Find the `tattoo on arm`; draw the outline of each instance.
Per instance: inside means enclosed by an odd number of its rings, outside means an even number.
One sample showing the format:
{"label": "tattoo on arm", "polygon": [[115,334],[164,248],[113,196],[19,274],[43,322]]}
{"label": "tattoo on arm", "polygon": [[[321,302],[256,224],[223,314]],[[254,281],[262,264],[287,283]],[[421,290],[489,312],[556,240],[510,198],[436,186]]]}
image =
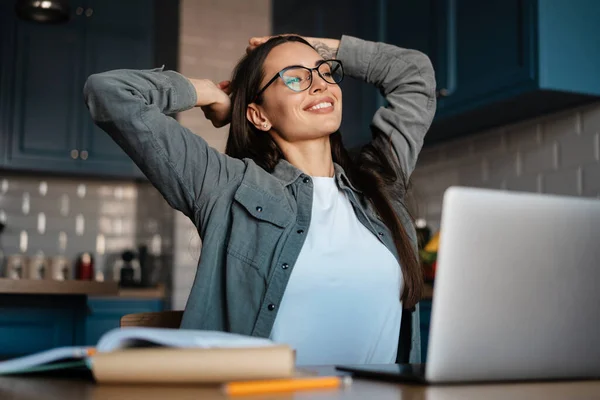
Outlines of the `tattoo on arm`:
{"label": "tattoo on arm", "polygon": [[314,47],[317,52],[325,59],[335,59],[337,56],[338,48],[332,48],[326,45],[325,43],[318,41],[314,43]]}

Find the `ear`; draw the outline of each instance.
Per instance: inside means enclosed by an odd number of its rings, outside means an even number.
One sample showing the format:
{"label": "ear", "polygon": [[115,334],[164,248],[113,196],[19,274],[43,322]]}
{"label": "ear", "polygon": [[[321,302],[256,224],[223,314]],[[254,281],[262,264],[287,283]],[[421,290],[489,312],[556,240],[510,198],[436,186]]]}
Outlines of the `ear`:
{"label": "ear", "polygon": [[261,107],[254,103],[248,105],[246,112],[246,116],[247,120],[251,123],[258,129],[266,132],[271,129],[271,124]]}

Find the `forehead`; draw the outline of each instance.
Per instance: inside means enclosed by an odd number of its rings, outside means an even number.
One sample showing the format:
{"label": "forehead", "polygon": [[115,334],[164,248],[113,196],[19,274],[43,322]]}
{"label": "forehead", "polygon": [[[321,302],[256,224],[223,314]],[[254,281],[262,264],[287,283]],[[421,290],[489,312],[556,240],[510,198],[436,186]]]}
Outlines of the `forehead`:
{"label": "forehead", "polygon": [[273,48],[267,57],[264,64],[265,75],[268,77],[277,73],[288,66],[295,65],[300,65],[313,68],[318,61],[322,60],[322,58],[313,48],[302,43],[294,42],[288,42]]}

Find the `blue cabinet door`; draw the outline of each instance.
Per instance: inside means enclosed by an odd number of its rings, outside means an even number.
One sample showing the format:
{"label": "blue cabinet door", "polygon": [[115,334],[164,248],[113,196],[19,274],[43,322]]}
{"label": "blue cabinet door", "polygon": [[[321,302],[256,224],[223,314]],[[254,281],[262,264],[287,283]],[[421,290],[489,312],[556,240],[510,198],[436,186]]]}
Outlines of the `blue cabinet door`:
{"label": "blue cabinet door", "polygon": [[507,91],[521,92],[535,84],[535,61],[533,50],[535,35],[535,2],[531,0],[408,0],[402,2],[386,1],[386,11],[383,16],[386,28],[383,41],[400,46],[420,50],[430,57],[436,73],[438,104],[436,118],[441,118],[449,114],[454,114],[475,106],[482,100],[491,101],[496,95],[506,96]]}
{"label": "blue cabinet door", "polygon": [[7,357],[28,354],[57,347],[80,345],[83,339],[85,308],[85,296],[75,295],[34,295],[0,294],[0,357]]}
{"label": "blue cabinet door", "polygon": [[428,347],[430,326],[432,303],[432,299],[425,299],[420,301],[420,322],[421,344],[421,359],[424,364],[427,358]]}
{"label": "blue cabinet door", "polygon": [[28,354],[56,347],[75,345],[73,328],[75,324],[74,316],[69,310],[22,308],[0,308],[0,355],[15,355]]}
{"label": "blue cabinet door", "polygon": [[14,1],[0,0],[2,9],[0,48],[1,55],[0,82],[0,164],[12,169],[134,178],[143,176],[138,168],[110,137],[94,125],[84,102],[82,91],[85,80],[92,73],[121,68],[152,68],[154,57],[154,1],[134,0],[123,2],[115,0],[88,1],[82,13],[73,5],[71,18],[67,24],[40,24],[18,20],[14,11]]}
{"label": "blue cabinet door", "polygon": [[[377,40],[379,33],[378,19],[380,10],[378,5],[365,1],[348,3],[344,0],[333,0],[326,2],[311,0],[300,1],[294,0],[278,0],[272,2],[272,25],[274,34],[297,34],[310,37],[316,37],[340,39],[343,34],[354,36],[369,40]],[[376,89],[360,80],[346,78],[340,85],[343,93],[343,118],[340,130],[344,144],[348,148],[355,148],[367,143],[371,137],[369,126],[373,115],[379,105],[383,103]]]}
{"label": "blue cabinet door", "polygon": [[154,312],[163,311],[165,302],[161,299],[130,299],[108,298],[88,298],[88,314],[85,325],[85,345],[96,345],[101,336],[109,330],[119,327],[121,317],[127,314],[146,312]]}
{"label": "blue cabinet door", "polygon": [[13,41],[9,49],[9,57],[1,61],[14,60],[14,80],[10,88],[9,145],[7,160],[11,167],[63,171],[76,171],[79,163],[71,157],[71,152],[78,147],[78,123],[80,114],[81,92],[80,82],[81,70],[81,54],[83,50],[83,42],[78,22],[74,21],[61,25],[47,25],[17,20],[13,17],[14,24]]}
{"label": "blue cabinet door", "polygon": [[444,55],[440,50],[443,30],[438,25],[437,16],[441,15],[440,11],[441,5],[439,0],[408,0],[402,1],[384,0],[384,6],[381,17],[381,24],[384,28],[380,40],[384,42],[406,48],[418,50],[428,55],[435,69],[438,86],[446,86],[445,81],[449,78],[445,72],[448,64],[446,60],[440,56]]}
{"label": "blue cabinet door", "polygon": [[487,1],[471,0],[443,0],[441,5],[436,11],[435,25],[438,30],[436,56],[444,62],[438,70],[438,91],[441,95],[438,102],[438,118],[476,106],[481,101],[490,102],[497,98],[515,95],[529,89],[535,85],[536,73],[534,51],[534,41],[536,37],[534,5],[533,0],[491,0]]}
{"label": "blue cabinet door", "polygon": [[[6,161],[8,140],[10,126],[9,122],[11,97],[10,90],[14,69],[12,63],[4,62],[0,61],[0,168],[4,165]],[[0,1],[0,60],[8,60],[12,55],[12,45],[14,30],[14,20],[9,17],[12,3],[5,1]]]}
{"label": "blue cabinet door", "polygon": [[[93,1],[90,7],[91,15],[87,18],[85,26],[85,38],[86,44],[84,64],[84,73],[85,77],[94,73],[103,72],[115,69],[148,69],[153,68],[153,10],[152,3],[145,0],[132,0],[125,2],[112,0]],[[82,163],[82,168],[87,171],[97,171],[102,170],[107,173],[132,176],[140,174],[134,164],[121,148],[103,131],[94,124],[82,103],[82,111],[83,119],[81,129],[82,135],[81,148],[85,159]]]}

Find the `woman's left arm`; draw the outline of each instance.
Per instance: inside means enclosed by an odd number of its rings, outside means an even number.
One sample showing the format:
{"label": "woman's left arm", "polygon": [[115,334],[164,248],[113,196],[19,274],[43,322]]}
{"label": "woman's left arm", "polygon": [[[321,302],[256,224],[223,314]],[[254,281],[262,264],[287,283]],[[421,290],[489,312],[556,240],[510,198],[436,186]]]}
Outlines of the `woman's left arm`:
{"label": "woman's left arm", "polygon": [[343,62],[345,73],[349,76],[360,79],[376,86],[385,97],[389,105],[378,110],[373,117],[372,126],[389,137],[405,178],[408,179],[413,171],[426,134],[432,122],[436,108],[436,87],[434,71],[429,58],[424,54],[416,50],[406,49],[387,44],[371,42],[344,35],[341,40],[313,38],[306,38],[317,50],[323,58],[338,58]]}

